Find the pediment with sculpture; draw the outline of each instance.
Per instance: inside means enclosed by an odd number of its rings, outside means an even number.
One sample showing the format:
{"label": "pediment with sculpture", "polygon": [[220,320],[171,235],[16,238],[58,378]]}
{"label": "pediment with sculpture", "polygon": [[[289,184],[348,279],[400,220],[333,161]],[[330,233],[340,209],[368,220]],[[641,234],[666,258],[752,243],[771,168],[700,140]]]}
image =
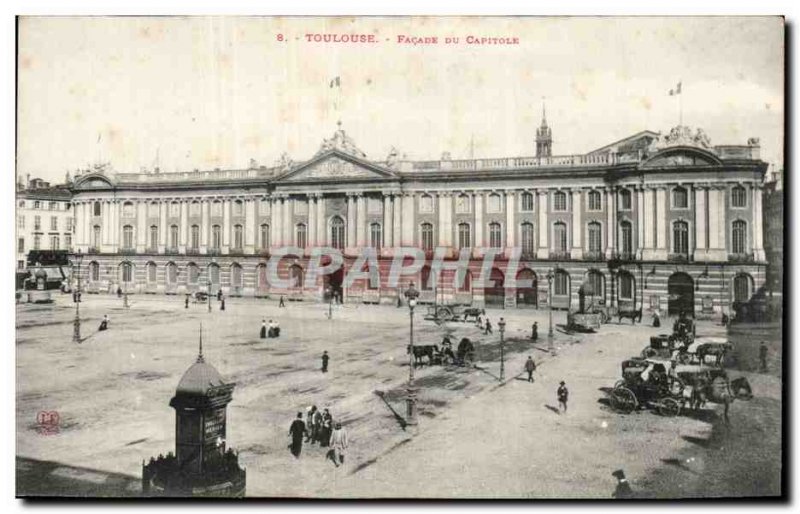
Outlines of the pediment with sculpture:
{"label": "pediment with sculpture", "polygon": [[661,151],[653,155],[641,165],[641,168],[684,167],[682,166],[716,166],[722,164],[718,157],[710,152],[696,148],[690,147],[672,147]]}
{"label": "pediment with sculpture", "polygon": [[358,179],[371,180],[393,178],[390,173],[376,168],[366,163],[362,164],[346,158],[334,152],[315,161],[307,163],[292,171],[279,180],[288,182],[303,181],[324,181]]}

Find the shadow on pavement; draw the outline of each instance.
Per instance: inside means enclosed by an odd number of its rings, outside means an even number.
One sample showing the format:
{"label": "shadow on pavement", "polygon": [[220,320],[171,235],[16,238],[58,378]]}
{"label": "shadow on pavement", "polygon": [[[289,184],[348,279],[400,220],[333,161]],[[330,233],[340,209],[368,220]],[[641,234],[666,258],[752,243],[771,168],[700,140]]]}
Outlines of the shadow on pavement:
{"label": "shadow on pavement", "polygon": [[16,457],[16,496],[32,499],[50,497],[139,497],[141,492],[141,479],[133,476],[112,472],[70,465],[57,462],[18,457]]}

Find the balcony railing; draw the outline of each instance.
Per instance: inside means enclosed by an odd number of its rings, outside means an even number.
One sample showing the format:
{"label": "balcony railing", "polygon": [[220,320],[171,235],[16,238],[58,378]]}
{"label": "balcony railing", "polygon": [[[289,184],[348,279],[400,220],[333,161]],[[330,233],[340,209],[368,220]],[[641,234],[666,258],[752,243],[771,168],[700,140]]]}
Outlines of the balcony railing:
{"label": "balcony railing", "polygon": [[145,249],[146,253],[149,253],[154,254],[158,253],[158,248],[156,247],[149,247]]}
{"label": "balcony railing", "polygon": [[728,255],[728,260],[733,263],[750,263],[755,262],[755,257],[753,253],[734,253]]}
{"label": "balcony railing", "polygon": [[125,255],[132,255],[136,254],[136,252],[135,248],[121,248],[119,251],[120,254]]}
{"label": "balcony railing", "polygon": [[100,253],[99,248],[95,247],[89,247],[87,251],[88,254],[98,254]]}
{"label": "balcony railing", "polygon": [[240,248],[232,248],[229,250],[229,254],[239,256],[244,255],[244,251],[243,248],[239,247]]}
{"label": "balcony railing", "polygon": [[213,256],[217,256],[221,255],[221,250],[218,248],[210,248],[207,250],[207,254]]}
{"label": "balcony railing", "polygon": [[584,260],[588,260],[595,261],[604,260],[604,253],[601,251],[586,251],[583,256]]}
{"label": "balcony railing", "polygon": [[687,254],[682,254],[684,253],[677,254],[673,253],[668,255],[668,261],[675,262],[690,262],[690,256]]}
{"label": "balcony railing", "polygon": [[616,252],[613,256],[612,258],[616,260],[626,262],[635,260],[635,254],[632,252]]}
{"label": "balcony railing", "polygon": [[178,247],[168,247],[165,249],[165,253],[170,254],[177,254],[178,252]]}
{"label": "balcony railing", "polygon": [[187,248],[186,251],[186,255],[200,255],[200,251],[199,248]]}

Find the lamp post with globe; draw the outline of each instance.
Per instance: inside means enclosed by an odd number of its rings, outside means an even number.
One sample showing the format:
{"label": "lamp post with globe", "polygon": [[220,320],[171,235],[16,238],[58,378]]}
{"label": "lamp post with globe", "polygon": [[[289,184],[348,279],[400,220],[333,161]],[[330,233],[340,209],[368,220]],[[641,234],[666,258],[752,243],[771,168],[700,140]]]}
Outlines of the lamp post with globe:
{"label": "lamp post with globe", "polygon": [[554,352],[554,344],[553,337],[554,339],[553,326],[553,311],[552,307],[553,295],[553,282],[554,274],[552,269],[548,271],[546,277],[548,281],[548,311],[549,316],[548,337],[548,349],[551,354],[555,353]]}
{"label": "lamp post with globe", "polygon": [[414,323],[414,309],[416,305],[417,299],[420,293],[414,286],[413,280],[405,292],[405,296],[409,307],[410,323],[410,342],[408,350],[409,358],[409,373],[407,391],[407,395],[406,424],[412,426],[417,425],[416,398],[416,391],[414,385],[414,335],[413,331]]}
{"label": "lamp post with globe", "polygon": [[506,323],[502,317],[501,317],[498,323],[498,327],[500,335],[500,350],[501,354],[500,369],[500,381],[503,382],[505,378],[504,363],[504,334]]}
{"label": "lamp post with globe", "polygon": [[81,300],[80,297],[81,278],[80,271],[80,267],[83,256],[82,252],[79,250],[75,255],[75,261],[77,265],[77,278],[76,309],[74,323],[73,338],[73,342],[77,343],[81,343],[80,318],[79,308]]}

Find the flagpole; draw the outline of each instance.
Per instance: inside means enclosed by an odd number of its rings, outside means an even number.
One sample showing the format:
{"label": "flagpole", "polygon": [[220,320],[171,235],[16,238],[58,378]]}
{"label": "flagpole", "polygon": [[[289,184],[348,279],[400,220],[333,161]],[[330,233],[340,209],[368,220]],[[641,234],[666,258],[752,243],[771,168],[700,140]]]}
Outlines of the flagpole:
{"label": "flagpole", "polygon": [[682,94],[682,90],[678,93],[679,101],[679,125],[681,126],[683,125],[682,118],[682,99],[683,95]]}

